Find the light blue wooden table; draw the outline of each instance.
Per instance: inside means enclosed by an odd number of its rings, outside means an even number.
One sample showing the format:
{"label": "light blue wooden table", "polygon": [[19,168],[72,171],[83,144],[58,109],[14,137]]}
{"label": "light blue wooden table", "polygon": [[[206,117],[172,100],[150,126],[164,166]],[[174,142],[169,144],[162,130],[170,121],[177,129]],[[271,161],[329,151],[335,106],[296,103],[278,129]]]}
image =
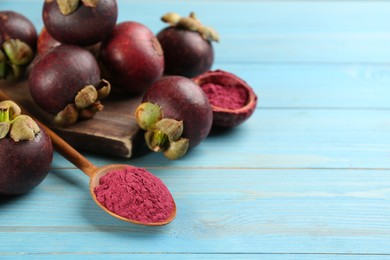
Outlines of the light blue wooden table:
{"label": "light blue wooden table", "polygon": [[[149,154],[128,160],[122,160],[86,153],[95,164],[125,163],[145,167],[162,179],[172,192],[177,204],[177,217],[171,224],[161,227],[146,227],[128,224],[112,218],[95,205],[88,192],[88,177],[56,153],[49,176],[39,187],[27,195],[10,199],[0,199],[0,259],[14,259],[26,257],[38,259],[326,259],[382,259],[390,257],[390,1],[235,1],[231,0],[199,1],[141,1],[119,0],[119,21],[134,20],[143,23],[156,32],[164,27],[159,18],[164,12],[173,11],[185,15],[194,10],[204,22],[216,28],[221,36],[221,42],[215,45],[216,61],[213,68],[219,68],[235,73],[247,81],[255,90],[259,97],[259,105],[253,116],[244,124],[235,129],[212,135],[180,161],[168,161],[159,154]],[[0,0],[0,10],[11,9],[22,13],[31,19],[39,30],[42,26],[41,15],[42,0]]]}

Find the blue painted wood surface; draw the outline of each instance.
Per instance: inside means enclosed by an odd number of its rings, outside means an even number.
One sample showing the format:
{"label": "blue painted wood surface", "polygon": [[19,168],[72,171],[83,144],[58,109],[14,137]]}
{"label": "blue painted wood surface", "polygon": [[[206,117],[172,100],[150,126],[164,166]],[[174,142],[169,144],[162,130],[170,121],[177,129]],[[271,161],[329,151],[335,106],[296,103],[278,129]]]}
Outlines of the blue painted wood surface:
{"label": "blue painted wood surface", "polygon": [[[146,227],[127,224],[112,218],[94,204],[88,192],[88,177],[56,153],[49,176],[31,193],[10,199],[0,199],[0,259],[27,257],[41,259],[196,259],[382,259],[390,257],[390,1],[234,1],[230,0],[208,1],[140,1],[119,0],[119,21],[132,20],[142,22],[156,32],[165,27],[158,18],[165,12],[174,11],[184,15],[194,10],[205,23],[217,28],[221,35],[221,43],[215,44],[216,58],[214,67],[230,71],[245,79],[255,90],[259,97],[259,105],[253,116],[243,125],[228,131],[214,131],[204,142],[179,161],[168,161],[159,154],[148,154],[125,160],[86,154],[95,164],[126,163],[148,168],[166,183],[176,200],[178,211],[176,220],[165,227]],[[41,15],[42,1],[28,0],[0,0],[0,10],[11,9],[22,13],[31,19],[39,30],[42,26]]]}

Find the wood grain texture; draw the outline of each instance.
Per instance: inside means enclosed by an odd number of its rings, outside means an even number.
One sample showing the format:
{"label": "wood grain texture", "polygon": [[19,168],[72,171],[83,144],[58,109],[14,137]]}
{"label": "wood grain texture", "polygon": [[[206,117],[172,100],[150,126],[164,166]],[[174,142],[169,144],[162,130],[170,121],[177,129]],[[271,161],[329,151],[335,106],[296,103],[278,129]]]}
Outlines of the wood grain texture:
{"label": "wood grain texture", "polygon": [[80,121],[73,125],[68,127],[59,127],[55,125],[53,115],[47,113],[38,107],[32,98],[29,91],[27,80],[23,80],[18,82],[8,82],[6,81],[0,82],[0,88],[14,101],[19,104],[37,119],[41,121],[72,145],[75,148],[93,152],[96,154],[101,154],[118,157],[127,158],[131,157],[142,141],[143,136],[134,117],[134,112],[137,106],[140,104],[141,96],[125,97],[111,96],[101,102],[104,106],[103,111],[97,112],[93,119]]}
{"label": "wood grain texture", "polygon": [[[95,164],[127,163],[146,168],[163,180],[171,191],[177,204],[177,218],[165,227],[145,227],[125,224],[112,218],[94,204],[88,192],[88,177],[56,153],[49,175],[39,187],[29,194],[12,198],[0,198],[0,259],[17,259],[24,257],[35,259],[291,259],[388,259],[390,255],[390,112],[389,108],[390,90],[390,50],[389,46],[390,2],[362,0],[350,1],[259,0],[247,1],[224,0],[204,1],[155,1],[119,0],[119,20],[137,20],[147,25],[156,33],[164,26],[158,18],[165,12],[174,11],[184,14],[195,11],[204,22],[218,29],[221,35],[221,42],[215,45],[216,59],[214,67],[230,71],[245,79],[255,90],[259,97],[259,105],[252,117],[242,125],[229,131],[216,130],[202,143],[178,161],[168,161],[160,154],[138,151],[131,159],[116,158],[82,151]],[[0,8],[18,10],[30,17],[38,29],[42,24],[40,14],[41,5],[35,0],[5,0],[0,3]]]}

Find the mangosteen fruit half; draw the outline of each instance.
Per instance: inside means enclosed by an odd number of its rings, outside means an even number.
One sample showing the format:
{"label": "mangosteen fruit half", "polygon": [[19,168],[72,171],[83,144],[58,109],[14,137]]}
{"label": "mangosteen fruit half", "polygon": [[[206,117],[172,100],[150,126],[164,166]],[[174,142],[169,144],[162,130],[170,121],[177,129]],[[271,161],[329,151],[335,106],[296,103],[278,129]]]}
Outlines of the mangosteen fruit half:
{"label": "mangosteen fruit half", "polygon": [[131,21],[126,21],[116,25],[111,35],[102,42],[100,49],[99,59],[103,74],[110,82],[115,89],[127,94],[139,94],[145,92],[148,87],[162,76],[164,68],[164,56],[159,42],[151,30],[142,24]]}
{"label": "mangosteen fruit half", "polygon": [[83,47],[93,45],[101,41],[110,34],[116,23],[118,12],[117,1],[115,0],[45,0],[43,7],[42,16],[44,25],[51,36],[58,41],[62,43],[78,45]]}
{"label": "mangosteen fruit half", "polygon": [[0,79],[15,79],[22,77],[25,70],[34,58],[37,38],[37,32],[30,20],[21,14],[13,11],[0,11]]}
{"label": "mangosteen fruit half", "polygon": [[21,110],[14,102],[10,100],[0,102],[0,187],[0,195],[14,195],[26,193],[38,186],[45,178],[49,171],[53,156],[53,148],[51,140],[45,131],[37,125],[33,119],[25,115],[21,115]]}
{"label": "mangosteen fruit half", "polygon": [[157,152],[163,152],[166,157],[170,159],[177,159],[181,157],[186,153],[188,149],[196,146],[209,135],[212,124],[212,109],[207,97],[200,87],[191,80],[182,76],[166,76],[155,82],[146,92],[143,97],[142,102],[137,108],[135,114],[136,119],[140,127],[145,130],[145,139],[146,143],[151,150]]}
{"label": "mangosteen fruit half", "polygon": [[213,125],[228,128],[237,126],[247,120],[253,113],[257,104],[257,96],[252,88],[243,80],[234,74],[221,70],[217,70],[213,71],[208,71],[192,79],[206,94],[211,104],[213,111]]}
{"label": "mangosteen fruit half", "polygon": [[187,17],[182,17],[175,13],[170,12],[164,15],[161,20],[171,25],[162,30],[156,35],[163,49],[165,61],[165,67],[164,74],[179,75],[191,78],[209,70],[214,62],[214,50],[212,45],[212,41],[219,41],[219,37],[217,33],[213,28],[205,26],[198,20],[193,12]]}
{"label": "mangosteen fruit half", "polygon": [[101,79],[100,69],[94,56],[86,49],[73,45],[62,44],[53,48],[36,60],[29,76],[28,83],[29,88],[32,98],[38,106],[48,113],[55,115],[54,122],[59,126],[68,126],[73,124],[82,119],[89,119],[93,117],[95,113],[102,110],[103,106],[100,101],[108,95],[110,91],[110,85],[107,80]]}

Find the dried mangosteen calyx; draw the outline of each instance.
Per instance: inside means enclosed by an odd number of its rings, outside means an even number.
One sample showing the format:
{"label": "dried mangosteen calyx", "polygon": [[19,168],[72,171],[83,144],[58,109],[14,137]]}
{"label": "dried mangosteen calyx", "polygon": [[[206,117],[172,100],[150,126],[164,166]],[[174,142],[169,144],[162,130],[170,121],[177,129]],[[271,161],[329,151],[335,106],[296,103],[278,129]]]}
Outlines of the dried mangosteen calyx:
{"label": "dried mangosteen calyx", "polygon": [[[57,0],[57,3],[61,13],[64,15],[68,15],[76,11],[79,5],[80,1],[80,0]],[[99,1],[100,0],[81,0],[82,3],[83,4],[88,7],[96,7]]]}
{"label": "dried mangosteen calyx", "polygon": [[26,140],[33,140],[40,130],[36,122],[30,117],[26,115],[21,115],[21,110],[19,106],[14,102],[10,100],[0,102],[0,139],[5,138],[8,134],[15,142]]}
{"label": "dried mangosteen calyx", "polygon": [[173,140],[169,138],[170,134],[167,134],[162,131],[158,129],[152,129],[145,132],[145,140],[147,145],[152,151],[157,152],[162,152],[167,158],[172,160],[177,159],[185,155],[188,149],[189,145],[189,139],[181,137],[180,136],[177,140]]}
{"label": "dried mangosteen calyx", "polygon": [[30,141],[34,139],[36,135],[40,132],[40,129],[36,122],[30,117],[26,115],[19,115],[14,119],[9,133],[11,138],[16,142],[26,140]]}
{"label": "dried mangosteen calyx", "polygon": [[34,56],[34,52],[29,45],[22,41],[18,39],[10,39],[5,41],[2,46],[2,51],[0,48],[0,79],[9,78],[19,78],[22,74],[26,66],[33,60]]}
{"label": "dried mangosteen calyx", "polygon": [[148,147],[155,152],[163,152],[166,157],[170,159],[177,159],[183,156],[188,151],[189,139],[181,137],[184,129],[183,121],[167,118],[163,118],[163,110],[159,105],[148,102],[144,102],[138,106],[135,113],[135,117],[138,124],[143,130],[146,130],[145,135],[145,140]]}
{"label": "dried mangosteen calyx", "polygon": [[68,104],[65,108],[56,114],[54,118],[54,123],[57,125],[62,127],[66,127],[74,124],[77,122],[79,114],[77,109],[75,105],[73,104]]}
{"label": "dried mangosteen calyx", "polygon": [[84,109],[90,106],[96,101],[97,101],[98,95],[98,93],[95,87],[91,85],[88,85],[83,88],[83,89],[79,91],[75,98],[75,102],[76,108],[80,110],[83,109]]}
{"label": "dried mangosteen calyx", "polygon": [[177,141],[173,142],[170,142],[170,144],[168,148],[164,151],[164,156],[172,160],[177,159],[183,156],[184,156],[188,149],[189,145],[189,140],[185,138],[182,138]]}
{"label": "dried mangosteen calyx", "polygon": [[24,42],[18,39],[11,39],[4,42],[3,45],[4,52],[9,60],[12,64],[20,66],[22,65],[26,65],[30,63],[34,57],[34,53],[30,46]]}
{"label": "dried mangosteen calyx", "polygon": [[88,85],[86,86],[78,92],[74,100],[74,103],[68,105],[62,110],[55,115],[54,120],[55,124],[59,126],[66,127],[74,124],[80,119],[89,119],[93,118],[96,113],[103,110],[104,106],[101,104],[100,100],[106,97],[110,93],[111,87],[108,81],[102,79],[97,89],[92,85]]}
{"label": "dried mangosteen calyx", "polygon": [[81,0],[85,6],[92,7],[96,7],[99,1],[100,0]]}
{"label": "dried mangosteen calyx", "polygon": [[7,136],[11,128],[12,121],[18,116],[20,115],[21,111],[19,107],[13,101],[8,100],[0,102],[0,139],[1,139]]}
{"label": "dried mangosteen calyx", "polygon": [[216,30],[210,27],[206,26],[204,26],[201,22],[196,16],[194,12],[191,12],[188,17],[182,17],[178,14],[173,12],[169,12],[164,15],[161,18],[162,21],[167,23],[178,28],[180,28],[192,31],[198,32],[204,40],[211,41],[209,42],[214,41],[219,42],[219,36]]}
{"label": "dried mangosteen calyx", "polygon": [[143,130],[148,130],[154,128],[154,126],[158,121],[162,119],[163,115],[161,107],[155,104],[148,102],[144,102],[138,106],[135,112],[135,117],[138,124]]}
{"label": "dried mangosteen calyx", "polygon": [[178,141],[180,138],[183,132],[184,127],[183,125],[183,121],[179,121],[172,119],[166,118],[164,118],[155,123],[155,128],[158,130],[162,132],[167,136],[170,141]]}

